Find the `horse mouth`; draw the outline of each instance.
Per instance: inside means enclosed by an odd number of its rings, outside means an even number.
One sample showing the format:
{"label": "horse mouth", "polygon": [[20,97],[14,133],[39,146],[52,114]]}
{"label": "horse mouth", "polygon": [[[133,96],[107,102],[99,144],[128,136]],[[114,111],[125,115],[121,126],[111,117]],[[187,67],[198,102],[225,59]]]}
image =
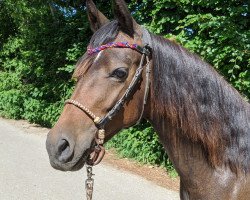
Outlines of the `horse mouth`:
{"label": "horse mouth", "polygon": [[91,152],[89,149],[87,154],[86,151],[76,164],[72,167],[72,171],[75,171],[81,169],[84,165],[86,163],[90,166],[98,165],[102,160],[105,154],[105,148],[102,146],[98,146],[98,145],[93,148],[91,148]]}
{"label": "horse mouth", "polygon": [[88,151],[87,149],[76,163],[77,164],[73,165],[71,169],[67,171],[77,171],[84,167],[85,163],[86,163],[89,156],[91,153],[89,148]]}

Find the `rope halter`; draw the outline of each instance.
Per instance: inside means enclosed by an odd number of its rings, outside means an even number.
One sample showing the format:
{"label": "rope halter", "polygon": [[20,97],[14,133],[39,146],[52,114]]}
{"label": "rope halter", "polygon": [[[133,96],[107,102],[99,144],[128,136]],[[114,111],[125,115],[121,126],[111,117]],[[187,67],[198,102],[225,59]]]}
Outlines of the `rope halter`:
{"label": "rope halter", "polygon": [[95,155],[96,160],[90,158],[88,161],[88,165],[97,165],[103,159],[99,157],[99,153],[103,158],[104,154],[102,151],[105,151],[103,146],[105,138],[105,130],[104,128],[107,123],[112,120],[115,115],[119,112],[134,90],[140,79],[141,79],[145,60],[147,60],[146,69],[146,85],[145,89],[143,106],[141,114],[138,123],[142,118],[145,104],[146,104],[149,91],[150,79],[150,74],[149,57],[151,53],[149,45],[142,47],[136,44],[130,44],[127,42],[113,42],[94,48],[88,48],[88,55],[92,55],[100,52],[106,49],[111,48],[129,48],[138,52],[142,54],[141,60],[139,65],[129,86],[121,98],[107,114],[103,117],[96,116],[93,112],[89,110],[86,106],[75,100],[67,100],[64,104],[70,104],[75,106],[83,111],[87,116],[91,118],[98,130],[96,138],[96,144],[95,149],[99,149],[96,151],[97,156]]}

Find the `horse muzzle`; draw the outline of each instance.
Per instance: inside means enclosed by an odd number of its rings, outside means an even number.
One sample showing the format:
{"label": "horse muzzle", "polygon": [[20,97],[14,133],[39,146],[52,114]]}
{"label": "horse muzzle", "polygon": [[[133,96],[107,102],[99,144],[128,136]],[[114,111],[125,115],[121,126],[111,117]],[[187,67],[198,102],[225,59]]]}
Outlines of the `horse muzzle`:
{"label": "horse muzzle", "polygon": [[90,144],[82,144],[83,149],[78,149],[74,139],[69,137],[62,137],[64,136],[57,137],[51,133],[49,133],[47,137],[46,143],[46,147],[49,157],[51,166],[56,169],[58,170],[65,171],[75,171],[81,169],[84,165],[87,159],[87,157],[91,154],[90,149],[91,141]]}

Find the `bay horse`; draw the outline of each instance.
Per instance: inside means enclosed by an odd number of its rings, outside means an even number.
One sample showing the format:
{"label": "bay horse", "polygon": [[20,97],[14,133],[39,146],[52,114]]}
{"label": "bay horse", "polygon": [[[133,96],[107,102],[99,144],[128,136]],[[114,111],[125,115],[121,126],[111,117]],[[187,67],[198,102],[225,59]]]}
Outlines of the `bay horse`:
{"label": "bay horse", "polygon": [[92,0],[87,0],[86,5],[91,28],[94,32],[89,44],[88,50],[78,62],[73,76],[77,79],[76,87],[70,100],[66,102],[65,107],[58,121],[48,134],[46,145],[51,165],[56,169],[64,171],[72,171],[81,169],[86,162],[99,163],[103,156],[102,144],[122,129],[134,125],[142,118],[147,119],[152,125],[159,136],[160,140],[180,177],[180,199],[185,200],[250,200],[250,106],[235,89],[226,82],[214,69],[195,54],[189,53],[186,49],[175,43],[151,33],[136,23],[123,0],[113,0],[113,7],[116,20],[110,21],[98,10]]}

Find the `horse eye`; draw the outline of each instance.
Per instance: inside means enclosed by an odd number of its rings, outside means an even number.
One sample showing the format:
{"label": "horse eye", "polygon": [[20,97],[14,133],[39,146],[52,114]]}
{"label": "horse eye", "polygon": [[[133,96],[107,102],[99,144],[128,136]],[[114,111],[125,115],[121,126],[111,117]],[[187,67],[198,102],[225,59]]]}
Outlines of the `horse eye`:
{"label": "horse eye", "polygon": [[119,68],[115,70],[114,70],[111,75],[113,77],[119,79],[125,80],[126,79],[128,75],[128,71],[124,68]]}

